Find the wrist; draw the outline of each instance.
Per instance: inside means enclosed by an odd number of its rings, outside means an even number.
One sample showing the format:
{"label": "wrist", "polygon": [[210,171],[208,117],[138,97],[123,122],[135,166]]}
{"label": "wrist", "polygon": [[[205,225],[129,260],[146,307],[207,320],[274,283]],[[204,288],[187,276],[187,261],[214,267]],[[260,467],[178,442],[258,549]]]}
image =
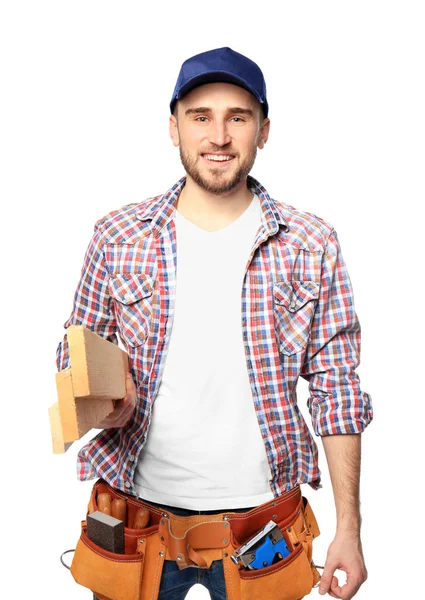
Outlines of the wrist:
{"label": "wrist", "polygon": [[356,523],[351,522],[349,523],[341,523],[337,524],[336,530],[336,534],[339,536],[358,538],[360,537],[360,522]]}

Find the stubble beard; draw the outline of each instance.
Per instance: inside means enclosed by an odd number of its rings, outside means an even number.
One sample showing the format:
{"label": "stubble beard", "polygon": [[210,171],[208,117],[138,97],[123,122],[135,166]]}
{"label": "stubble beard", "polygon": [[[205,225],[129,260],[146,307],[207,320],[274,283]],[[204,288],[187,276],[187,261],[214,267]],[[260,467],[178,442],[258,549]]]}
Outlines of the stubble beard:
{"label": "stubble beard", "polygon": [[[196,163],[196,159],[192,159],[189,154],[185,152],[180,143],[179,149],[181,161],[186,172],[201,188],[210,193],[218,195],[229,192],[236,188],[242,181],[246,180],[247,176],[250,172],[256,159],[257,149],[255,145],[253,149],[241,164],[234,174],[229,176],[224,173],[221,168],[216,169],[212,168],[209,169],[210,176],[207,178],[202,175],[200,170]],[[203,160],[201,156],[199,154],[199,160]]]}

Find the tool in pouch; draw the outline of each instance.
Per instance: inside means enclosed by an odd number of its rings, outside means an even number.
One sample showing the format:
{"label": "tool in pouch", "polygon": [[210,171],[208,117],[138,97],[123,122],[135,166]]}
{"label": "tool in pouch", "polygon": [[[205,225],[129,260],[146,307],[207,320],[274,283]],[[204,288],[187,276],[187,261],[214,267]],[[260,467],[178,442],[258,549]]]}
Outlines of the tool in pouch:
{"label": "tool in pouch", "polygon": [[277,524],[271,519],[267,524],[254,535],[245,543],[236,549],[231,556],[232,561],[236,564],[242,564],[244,568],[253,569],[260,569],[276,563],[290,554],[290,551],[284,538]]}
{"label": "tool in pouch", "polygon": [[[127,499],[112,498],[111,494],[107,493],[99,493],[97,497],[98,510],[87,515],[87,536],[101,547],[109,551],[117,553],[124,553],[124,527],[127,517]],[[147,527],[150,517],[149,510],[142,508],[138,508],[134,517],[132,527],[135,529]],[[75,549],[67,550],[61,555],[61,563],[69,570],[69,566],[65,564],[62,557],[66,553],[75,551]]]}

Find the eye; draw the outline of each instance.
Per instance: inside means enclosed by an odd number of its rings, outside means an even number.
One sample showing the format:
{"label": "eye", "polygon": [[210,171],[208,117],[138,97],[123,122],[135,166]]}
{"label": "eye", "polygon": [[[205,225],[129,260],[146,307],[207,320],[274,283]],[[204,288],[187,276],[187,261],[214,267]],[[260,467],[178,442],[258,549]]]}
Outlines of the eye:
{"label": "eye", "polygon": [[235,116],[237,117],[233,117],[232,119],[236,119],[238,120],[234,122],[243,122],[244,120],[243,118],[239,117]]}
{"label": "eye", "polygon": [[[195,120],[196,121],[198,121],[201,119],[207,119],[207,117],[203,116],[198,116],[200,117],[196,117]],[[206,122],[204,121],[200,121],[201,122]]]}

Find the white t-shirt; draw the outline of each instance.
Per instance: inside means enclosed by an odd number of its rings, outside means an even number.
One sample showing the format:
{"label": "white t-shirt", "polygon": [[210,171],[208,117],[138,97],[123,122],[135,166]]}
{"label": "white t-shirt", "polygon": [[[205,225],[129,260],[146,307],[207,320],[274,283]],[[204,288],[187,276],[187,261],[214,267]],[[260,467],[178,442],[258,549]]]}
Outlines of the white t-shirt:
{"label": "white t-shirt", "polygon": [[241,291],[247,263],[261,220],[261,211],[259,197],[254,195],[251,204],[233,223],[217,231],[209,232],[193,224],[176,210],[177,264],[176,301],[173,325],[161,384],[153,406],[152,418],[145,446],[140,454],[135,473],[135,485],[140,497],[155,502],[196,510],[207,510],[251,507],[269,501],[274,497],[269,484],[271,476],[264,443],[256,415],[248,374],[242,335],[241,314]]}

